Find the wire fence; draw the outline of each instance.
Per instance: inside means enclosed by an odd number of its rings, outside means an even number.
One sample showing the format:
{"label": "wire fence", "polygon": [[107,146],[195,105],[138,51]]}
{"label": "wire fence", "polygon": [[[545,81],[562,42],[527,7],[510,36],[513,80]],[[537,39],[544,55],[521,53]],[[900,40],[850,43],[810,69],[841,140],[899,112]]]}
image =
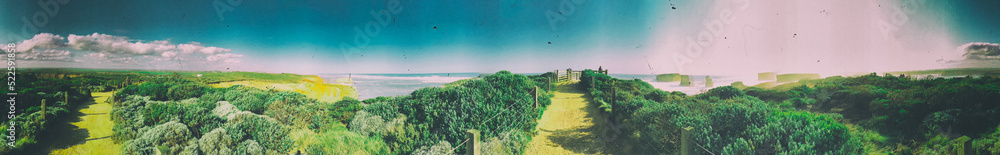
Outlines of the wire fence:
{"label": "wire fence", "polygon": [[[516,102],[514,103],[503,109],[503,110],[485,121],[482,122],[478,125],[476,126],[481,126],[486,123],[491,121],[501,114],[502,114],[518,103],[519,102]],[[453,147],[450,152],[453,152],[466,143],[472,139],[471,137],[467,137],[463,142]]]}
{"label": "wire fence", "polygon": [[[481,126],[491,121],[492,121],[500,115],[510,110],[510,108],[522,102],[515,102],[509,105],[501,111],[488,119],[482,122],[476,127]],[[456,150],[460,147],[464,145],[469,141],[472,140],[472,137],[467,137],[463,142],[453,147],[450,152],[454,152]],[[524,118],[525,115],[521,115],[516,117],[518,118],[513,120],[508,124],[507,125],[509,126],[517,121],[519,121]],[[509,131],[513,129],[513,127],[510,127],[506,130],[500,130],[503,131]],[[508,137],[511,132],[507,132],[504,137]],[[537,88],[531,93],[536,93],[536,95],[538,90]],[[537,100],[534,101],[537,102]]]}

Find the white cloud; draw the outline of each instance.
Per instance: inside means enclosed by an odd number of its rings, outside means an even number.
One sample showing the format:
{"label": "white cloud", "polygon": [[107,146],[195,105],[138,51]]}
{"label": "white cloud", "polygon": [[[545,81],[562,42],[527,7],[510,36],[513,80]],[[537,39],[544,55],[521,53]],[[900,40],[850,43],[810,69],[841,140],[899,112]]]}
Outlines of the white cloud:
{"label": "white cloud", "polygon": [[71,34],[68,38],[68,46],[74,49],[84,51],[90,51],[106,53],[121,54],[144,55],[158,55],[164,52],[176,50],[177,47],[167,41],[156,41],[144,43],[142,42],[133,42],[126,37],[94,33],[95,34],[80,36]]}
{"label": "white cloud", "polygon": [[239,63],[239,57],[240,59],[243,55],[229,53],[225,53],[223,54],[219,54],[208,56],[206,59],[210,62],[223,62],[227,64]]}
{"label": "white cloud", "polygon": [[972,42],[959,46],[959,51],[962,52],[962,56],[967,60],[1000,60],[1000,44],[994,43]]}
{"label": "white cloud", "polygon": [[173,58],[177,56],[178,54],[178,52],[172,51],[166,51],[168,52],[163,52],[161,55],[162,57],[167,58]]}
{"label": "white cloud", "polygon": [[231,53],[231,49],[215,47],[207,47],[197,42],[176,45],[165,40],[146,42],[133,40],[126,37],[95,33],[88,35],[77,35],[71,34],[67,37],[46,33],[42,33],[20,43],[16,49],[25,60],[46,61],[81,61],[73,59],[73,50],[85,53],[82,58],[91,61],[131,64],[136,63],[155,63],[159,61],[179,61],[171,63],[185,63],[200,64],[204,62],[225,63],[230,64],[239,62],[243,55]]}
{"label": "white cloud", "polygon": [[33,50],[25,52],[18,52],[19,59],[24,60],[48,61],[72,61],[72,53],[68,51],[64,50],[46,49],[48,50]]}
{"label": "white cloud", "polygon": [[63,46],[64,43],[62,43],[65,38],[60,36],[47,33],[44,33],[36,35],[31,39],[25,40],[18,44],[15,50],[18,52],[28,52],[33,49],[44,48],[57,48]]}
{"label": "white cloud", "polygon": [[177,48],[184,54],[194,53],[196,52],[201,53],[207,55],[211,55],[231,52],[231,50],[229,49],[220,48],[216,47],[205,47],[200,44],[202,43],[193,42],[192,43],[186,44],[181,44],[177,45]]}

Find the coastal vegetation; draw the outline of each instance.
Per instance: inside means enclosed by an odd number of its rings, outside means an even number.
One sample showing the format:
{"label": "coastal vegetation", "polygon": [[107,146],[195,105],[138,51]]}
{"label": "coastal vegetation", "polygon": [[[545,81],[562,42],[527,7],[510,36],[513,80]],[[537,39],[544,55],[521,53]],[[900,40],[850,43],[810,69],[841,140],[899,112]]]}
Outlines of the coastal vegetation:
{"label": "coastal vegetation", "polygon": [[831,77],[823,79],[798,81],[796,87],[789,89],[766,89],[751,87],[742,90],[731,86],[718,87],[701,94],[689,96],[679,92],[665,92],[658,90],[639,80],[620,80],[590,71],[584,71],[581,81],[614,121],[622,123],[628,137],[620,140],[631,149],[635,153],[663,153],[680,151],[681,135],[685,131],[693,137],[690,141],[697,145],[693,151],[699,154],[752,154],[757,153],[774,154],[1000,154],[997,132],[1000,128],[1000,78],[980,77],[918,79],[901,76],[871,74],[857,77]]}
{"label": "coastal vegetation", "polygon": [[[63,119],[69,115],[71,110],[90,99],[90,90],[86,87],[79,87],[85,85],[98,83],[100,76],[76,77],[46,78],[51,75],[22,72],[16,75],[17,82],[14,90],[6,89],[0,90],[0,94],[8,94],[8,101],[3,107],[6,114],[0,126],[5,131],[0,134],[0,154],[15,152],[27,152],[36,149],[36,144],[40,142],[45,132],[52,128],[56,120]],[[17,93],[11,96],[7,93]],[[45,100],[44,107],[41,101]]]}
{"label": "coastal vegetation", "polygon": [[[485,147],[507,154],[520,154],[535,126],[535,119],[549,102],[545,76],[526,76],[502,71],[482,78],[463,80],[444,87],[432,87],[420,89],[407,96],[393,97],[382,97],[360,101],[349,98],[333,103],[318,101],[296,92],[258,89],[253,87],[237,86],[226,88],[214,88],[198,82],[181,79],[154,80],[121,89],[115,96],[115,109],[112,114],[115,124],[113,139],[123,144],[122,151],[126,153],[146,154],[158,152],[172,154],[211,153],[266,154],[303,152],[312,153],[350,153],[392,154],[429,153],[434,154],[464,152],[462,148],[453,148],[452,144],[467,142],[465,131],[469,129],[481,130]],[[537,89],[539,95],[537,108],[533,94]]]}
{"label": "coastal vegetation", "polygon": [[[19,75],[18,93],[15,122],[16,134],[15,147],[1,146],[0,154],[31,152],[47,146],[43,136],[56,124],[74,116],[69,113],[91,99],[91,92],[112,91],[110,118],[113,123],[111,140],[121,145],[122,154],[279,154],[298,153],[321,154],[463,154],[472,142],[466,133],[470,128],[480,131],[481,151],[487,154],[524,154],[538,131],[538,121],[552,102],[554,73],[527,76],[503,71],[475,78],[460,80],[437,87],[420,88],[407,95],[358,100],[350,96],[341,96],[332,102],[294,90],[235,84],[223,87],[218,84],[236,81],[271,81],[308,83],[323,82],[318,77],[301,75],[234,72],[229,74],[200,72],[202,80],[194,73],[70,70],[26,70]],[[671,154],[686,150],[696,154],[1000,154],[1000,90],[1000,79],[991,76],[934,78],[871,74],[847,77],[834,76],[821,79],[806,79],[765,88],[736,84],[714,88],[697,95],[659,90],[643,80],[627,80],[585,70],[574,87],[560,87],[564,89],[581,89],[593,105],[610,124],[621,130],[620,138],[612,139],[601,152],[628,154]],[[694,144],[689,148],[681,148],[684,142]],[[41,99],[47,102],[42,113]],[[0,125],[7,130],[9,121]]]}

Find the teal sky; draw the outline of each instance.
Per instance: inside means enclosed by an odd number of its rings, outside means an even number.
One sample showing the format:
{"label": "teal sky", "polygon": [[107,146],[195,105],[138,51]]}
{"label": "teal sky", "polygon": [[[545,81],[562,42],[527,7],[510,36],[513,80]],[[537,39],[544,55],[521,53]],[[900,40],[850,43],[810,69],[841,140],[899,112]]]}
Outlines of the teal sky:
{"label": "teal sky", "polygon": [[[424,1],[400,0],[397,14],[387,7],[391,0],[355,1],[245,1],[235,4],[227,1],[185,0],[163,1],[141,0],[70,0],[65,4],[59,4],[58,12],[50,16],[46,25],[23,32],[25,23],[21,18],[32,20],[33,14],[46,11],[37,4],[50,1],[19,0],[0,2],[5,11],[0,16],[0,34],[4,34],[2,42],[19,42],[39,33],[49,33],[60,36],[100,34],[127,37],[134,42],[168,41],[172,44],[196,42],[204,46],[231,49],[231,53],[241,55],[239,62],[204,65],[178,60],[174,63],[157,62],[144,65],[131,65],[127,63],[95,63],[84,61],[69,62],[36,61],[26,64],[30,67],[78,67],[207,70],[231,70],[308,73],[417,73],[440,72],[494,72],[498,70],[511,70],[517,72],[542,72],[557,69],[606,67],[629,73],[648,73],[652,61],[670,61],[647,58],[659,52],[669,52],[655,46],[665,41],[656,39],[663,35],[682,34],[676,28],[697,27],[702,20],[708,20],[714,1],[608,1],[580,0],[578,4],[573,1],[537,1],[515,0],[477,1],[452,0]],[[1000,20],[1000,12],[995,11],[1000,2],[989,0],[972,1],[936,2],[926,7],[933,11],[950,13],[948,17],[931,18],[942,23],[955,36],[954,42],[1000,42]],[[357,47],[355,26],[363,32],[368,24],[376,25],[379,33],[368,36],[369,42],[354,52],[343,50],[342,43]],[[383,26],[370,12],[381,13],[385,9],[392,20]],[[564,19],[551,23],[549,11]],[[70,49],[74,58],[83,57],[79,50]],[[672,72],[660,69],[655,72]]]}

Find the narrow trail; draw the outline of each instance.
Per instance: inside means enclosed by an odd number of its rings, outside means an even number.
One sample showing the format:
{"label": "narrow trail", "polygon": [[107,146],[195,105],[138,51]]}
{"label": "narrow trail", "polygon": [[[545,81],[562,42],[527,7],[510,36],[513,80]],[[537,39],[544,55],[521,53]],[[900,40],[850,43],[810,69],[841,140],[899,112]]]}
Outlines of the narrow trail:
{"label": "narrow trail", "polygon": [[69,120],[69,124],[64,123],[69,132],[55,133],[53,140],[63,141],[67,145],[57,146],[53,147],[51,154],[119,154],[120,144],[114,144],[110,137],[113,133],[112,129],[114,125],[110,117],[110,113],[112,109],[112,105],[106,100],[113,95],[113,92],[94,92],[92,94],[94,101],[80,106],[78,111],[74,112],[80,119],[73,119]]}
{"label": "narrow trail", "polygon": [[589,98],[576,82],[564,82],[558,84],[558,91],[556,91],[552,100],[552,104],[548,106],[539,122],[536,129],[539,133],[534,136],[529,144],[527,154],[533,155],[538,154],[552,155],[561,154],[605,154],[605,142],[600,134],[602,129],[606,129],[605,116],[601,113],[596,105],[591,103]]}

